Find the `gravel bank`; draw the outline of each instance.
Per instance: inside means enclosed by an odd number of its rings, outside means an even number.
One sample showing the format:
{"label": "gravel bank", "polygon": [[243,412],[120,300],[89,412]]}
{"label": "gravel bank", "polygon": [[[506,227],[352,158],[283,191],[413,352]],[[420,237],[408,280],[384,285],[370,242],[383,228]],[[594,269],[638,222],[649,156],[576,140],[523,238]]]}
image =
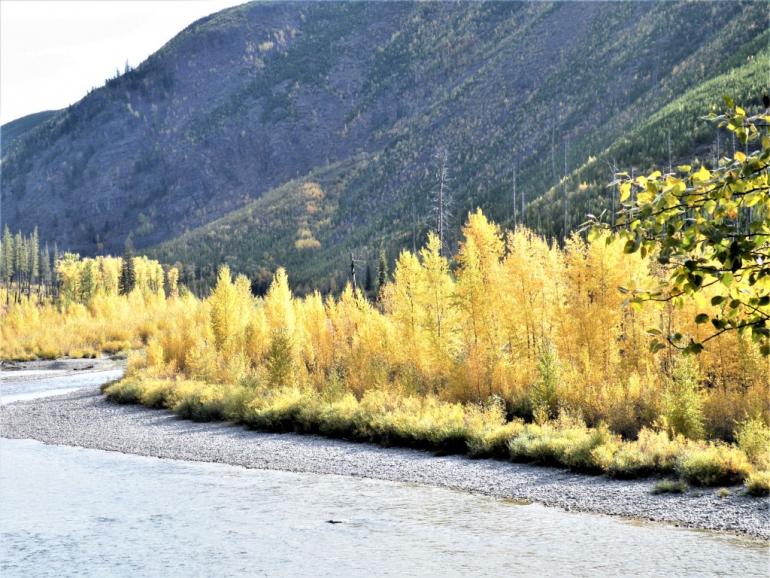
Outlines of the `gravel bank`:
{"label": "gravel bank", "polygon": [[90,388],[64,395],[17,402],[0,407],[0,436],[8,438],[34,439],[50,444],[69,445],[163,458],[224,463],[252,468],[354,476],[446,487],[504,498],[532,501],[561,508],[664,522],[682,526],[740,533],[770,541],[770,498],[750,498],[742,495],[742,489],[736,487],[727,498],[719,498],[715,489],[693,489],[685,495],[650,495],[654,480],[624,482],[569,473],[562,470],[487,460],[473,460],[458,456],[437,457],[427,452],[380,447],[312,436],[260,433],[221,423],[195,423],[178,419],[171,412],[134,406],[118,406],[104,400],[97,388]]}

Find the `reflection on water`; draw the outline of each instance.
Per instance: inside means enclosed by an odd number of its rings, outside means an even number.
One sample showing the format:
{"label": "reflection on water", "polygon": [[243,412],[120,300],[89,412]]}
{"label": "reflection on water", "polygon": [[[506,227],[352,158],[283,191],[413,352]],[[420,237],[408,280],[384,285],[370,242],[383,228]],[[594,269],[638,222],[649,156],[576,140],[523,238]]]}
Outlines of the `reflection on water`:
{"label": "reflection on water", "polygon": [[635,524],[600,516],[564,512],[535,505],[521,505],[447,490],[344,477],[251,470],[231,466],[171,461],[76,448],[48,446],[33,441],[0,439],[0,574],[5,578],[15,576],[116,575],[121,576],[262,575],[276,576],[461,575],[586,575],[762,576],[768,565],[766,545],[752,540],[650,524]]}

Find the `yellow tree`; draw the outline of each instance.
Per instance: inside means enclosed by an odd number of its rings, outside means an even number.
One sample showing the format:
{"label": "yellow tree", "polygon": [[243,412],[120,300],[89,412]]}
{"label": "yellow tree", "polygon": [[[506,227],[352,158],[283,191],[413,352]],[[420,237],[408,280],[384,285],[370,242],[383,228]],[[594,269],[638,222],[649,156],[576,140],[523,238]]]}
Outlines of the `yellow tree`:
{"label": "yellow tree", "polygon": [[211,326],[213,333],[216,347],[218,351],[231,351],[242,323],[240,316],[239,297],[238,292],[232,281],[229,267],[225,265],[220,268],[217,284],[209,299]]}
{"label": "yellow tree", "polygon": [[430,346],[431,372],[445,379],[453,359],[456,355],[458,345],[459,321],[455,304],[456,297],[455,284],[450,274],[448,261],[441,253],[441,244],[437,235],[430,233],[426,246],[420,252],[423,270],[420,281],[425,285],[417,294],[418,298],[422,303],[420,309],[423,313],[421,325],[425,328]]}
{"label": "yellow tree", "polygon": [[544,344],[554,340],[555,322],[560,318],[563,304],[563,262],[561,251],[556,247],[549,246],[545,239],[520,226],[513,232],[509,232],[506,239],[506,255],[503,261],[503,275],[505,290],[501,298],[502,302],[501,317],[512,368],[510,379],[520,387],[530,384],[534,381],[539,351]]}
{"label": "yellow tree", "polygon": [[422,321],[425,314],[422,308],[423,298],[422,294],[425,288],[425,272],[416,256],[408,251],[402,251],[396,263],[392,283],[386,286],[384,293],[384,299],[385,307],[393,322],[397,333],[401,337],[400,358],[405,367],[411,366],[417,369],[422,368],[422,351],[420,345],[422,341]]}
{"label": "yellow tree", "polygon": [[499,380],[498,368],[503,352],[502,328],[499,312],[503,288],[501,264],[504,246],[499,228],[488,221],[481,211],[469,214],[468,222],[463,229],[464,240],[460,248],[457,259],[459,263],[457,295],[463,317],[465,341],[468,357],[468,370],[478,396],[482,397],[482,388],[486,384],[487,394],[492,394],[495,382]]}

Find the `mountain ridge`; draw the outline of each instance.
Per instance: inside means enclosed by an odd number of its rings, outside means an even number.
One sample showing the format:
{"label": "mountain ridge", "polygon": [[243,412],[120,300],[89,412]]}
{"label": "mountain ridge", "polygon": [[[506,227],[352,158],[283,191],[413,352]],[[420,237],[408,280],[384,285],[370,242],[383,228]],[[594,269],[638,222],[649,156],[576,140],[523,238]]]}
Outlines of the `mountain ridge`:
{"label": "mountain ridge", "polygon": [[[351,250],[370,260],[384,247],[393,258],[399,249],[419,245],[430,227],[430,204],[436,149],[446,147],[450,154],[454,208],[452,224],[457,229],[467,211],[478,206],[502,223],[511,218],[510,193],[513,165],[532,221],[536,210],[544,232],[558,237],[563,227],[558,192],[565,172],[575,180],[591,157],[598,157],[657,113],[702,84],[765,56],[767,12],[753,3],[547,4],[415,4],[402,2],[349,4],[333,3],[244,4],[194,22],[133,71],[114,80],[27,135],[3,157],[4,222],[24,230],[36,225],[63,245],[82,252],[120,251],[125,240],[168,261],[180,260],[199,266],[223,261],[253,277],[286,264],[300,287],[332,289],[344,282]],[[575,202],[568,226],[578,225],[590,204],[607,196],[594,174],[583,204]],[[309,204],[301,191],[307,182],[319,185],[321,196]],[[674,147],[682,151],[693,142],[676,134]],[[756,83],[743,92],[753,100]]]}

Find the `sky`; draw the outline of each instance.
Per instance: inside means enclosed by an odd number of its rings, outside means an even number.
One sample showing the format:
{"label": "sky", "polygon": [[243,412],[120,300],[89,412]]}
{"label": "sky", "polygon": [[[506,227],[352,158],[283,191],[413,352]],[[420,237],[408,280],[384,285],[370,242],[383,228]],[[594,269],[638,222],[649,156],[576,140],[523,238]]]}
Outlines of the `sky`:
{"label": "sky", "polygon": [[0,0],[0,124],[39,111],[62,108],[80,100],[91,88],[101,86],[118,68],[122,71],[127,61],[134,68],[189,24],[202,17],[230,6],[243,4],[245,0]]}

